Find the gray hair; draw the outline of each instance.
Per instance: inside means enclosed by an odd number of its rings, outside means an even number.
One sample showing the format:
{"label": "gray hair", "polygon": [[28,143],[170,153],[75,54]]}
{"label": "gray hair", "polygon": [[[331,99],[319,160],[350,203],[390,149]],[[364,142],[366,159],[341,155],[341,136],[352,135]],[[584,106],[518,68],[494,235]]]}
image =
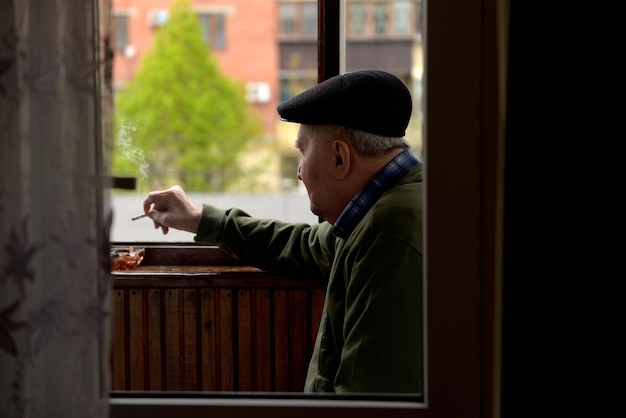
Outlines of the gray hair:
{"label": "gray hair", "polygon": [[409,149],[410,145],[404,137],[388,137],[349,128],[345,128],[346,133],[356,151],[363,156],[376,156],[381,155],[390,150],[395,149]]}
{"label": "gray hair", "polygon": [[312,125],[302,125],[314,130],[316,138],[323,138],[332,139],[336,135],[340,135],[348,139],[358,154],[367,157],[374,157],[379,156],[393,149],[401,149],[405,150],[411,147],[404,137],[389,137],[362,131],[334,124]]}

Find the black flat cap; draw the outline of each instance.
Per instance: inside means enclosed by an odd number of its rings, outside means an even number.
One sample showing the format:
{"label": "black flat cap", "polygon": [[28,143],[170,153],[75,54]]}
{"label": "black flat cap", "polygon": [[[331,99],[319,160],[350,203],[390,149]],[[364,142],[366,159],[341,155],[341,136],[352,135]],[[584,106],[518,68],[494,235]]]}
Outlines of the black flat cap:
{"label": "black flat cap", "polygon": [[404,137],[412,109],[412,102],[410,92],[402,81],[392,74],[378,70],[363,70],[335,76],[279,104],[277,110],[282,120],[304,124],[335,124],[388,137]]}

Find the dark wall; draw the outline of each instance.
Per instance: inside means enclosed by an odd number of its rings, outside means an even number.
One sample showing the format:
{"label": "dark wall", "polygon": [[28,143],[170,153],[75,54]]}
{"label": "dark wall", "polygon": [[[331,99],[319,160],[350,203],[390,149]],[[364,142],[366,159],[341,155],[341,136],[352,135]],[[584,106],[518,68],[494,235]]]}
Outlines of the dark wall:
{"label": "dark wall", "polygon": [[625,416],[611,411],[626,387],[622,374],[618,384],[606,380],[606,371],[616,371],[611,352],[613,347],[602,330],[601,323],[614,307],[607,298],[604,285],[608,272],[604,258],[603,229],[612,228],[602,207],[601,152],[603,103],[601,99],[599,81],[605,76],[601,73],[600,6],[592,2],[562,1],[533,2],[511,0],[511,10],[507,136],[506,141],[503,300],[503,417],[563,417],[577,416],[596,417]]}

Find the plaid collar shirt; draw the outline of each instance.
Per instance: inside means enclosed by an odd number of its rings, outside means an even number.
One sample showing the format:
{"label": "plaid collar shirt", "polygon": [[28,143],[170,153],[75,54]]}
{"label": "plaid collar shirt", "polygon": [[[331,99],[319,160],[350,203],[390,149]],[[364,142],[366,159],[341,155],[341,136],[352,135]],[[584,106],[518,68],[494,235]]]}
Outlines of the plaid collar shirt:
{"label": "plaid collar shirt", "polygon": [[346,240],[357,225],[363,218],[367,212],[376,202],[384,192],[390,188],[413,167],[420,162],[409,150],[405,150],[388,163],[351,201],[343,211],[335,223],[333,230],[333,234],[339,238]]}

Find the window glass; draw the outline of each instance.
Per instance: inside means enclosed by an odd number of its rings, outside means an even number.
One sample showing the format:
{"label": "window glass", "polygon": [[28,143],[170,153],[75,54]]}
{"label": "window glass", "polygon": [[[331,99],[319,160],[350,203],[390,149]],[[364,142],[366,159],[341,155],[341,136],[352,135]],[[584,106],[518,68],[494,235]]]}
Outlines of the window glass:
{"label": "window glass", "polygon": [[[141,122],[156,115],[144,115],[118,126],[114,175],[137,177],[137,190],[133,192],[114,191],[113,202],[115,213],[112,234],[113,241],[159,241],[190,242],[191,234],[172,230],[165,236],[152,228],[148,219],[129,221],[143,210],[141,204],[146,194],[151,190],[168,188],[175,184],[188,188],[198,205],[207,201],[222,205],[252,208],[253,215],[279,217],[289,220],[314,222],[318,219],[310,213],[306,192],[296,177],[298,155],[293,146],[296,125],[278,122],[275,108],[278,103],[317,83],[317,45],[315,37],[309,36],[298,41],[281,42],[270,35],[277,19],[281,35],[295,35],[298,27],[307,35],[316,33],[317,2],[279,2],[276,10],[267,2],[253,2],[247,7],[258,7],[253,13],[234,8],[230,14],[197,12],[198,36],[205,43],[210,42],[214,49],[205,51],[218,73],[236,84],[264,87],[245,94],[245,106],[258,120],[260,128],[238,154],[224,157],[238,163],[225,169],[210,155],[226,152],[221,141],[197,149],[190,155],[185,153],[198,139],[176,149],[170,146],[183,140],[177,139],[173,124],[167,117],[159,116],[164,126],[145,138],[145,144],[138,140],[139,134],[148,129]],[[401,77],[410,87],[414,95],[414,113],[408,138],[417,152],[421,154],[421,36],[417,32],[410,40],[392,41],[388,44],[370,43],[365,39],[358,41],[350,36],[376,33],[383,37],[393,9],[394,31],[407,26],[408,16],[420,16],[421,0],[410,0],[369,3],[346,0],[347,37],[345,69],[349,71],[366,68],[386,69]],[[136,81],[136,76],[155,48],[158,31],[153,31],[154,23],[148,16],[170,15],[167,9],[160,9],[158,14],[138,1],[135,7],[137,39],[133,46],[133,54],[114,61],[116,97]],[[155,77],[164,77],[164,81],[152,80],[154,88],[143,89],[155,95],[144,107],[148,112],[175,99],[169,90],[192,83],[192,79],[169,69],[167,65],[158,67]],[[128,42],[128,16],[116,15],[116,48],[123,49]],[[180,129],[197,124],[201,132],[212,116],[201,122],[189,121],[189,115],[197,113],[180,106],[171,108],[181,111]],[[227,51],[216,55],[216,51],[225,51],[226,21],[233,36]],[[271,205],[278,199],[282,200],[281,210],[277,212]],[[172,128],[171,135],[156,139],[166,128]],[[209,100],[209,107],[217,105],[218,100]],[[199,92],[186,93],[187,99]],[[416,25],[412,28],[416,33],[421,27]],[[164,29],[170,17],[159,28]],[[175,64],[173,57],[168,63]],[[205,73],[200,80],[208,78]]]}
{"label": "window glass", "polygon": [[[113,8],[133,8],[136,39],[133,56],[115,60],[116,131],[117,137],[113,166],[113,175],[137,178],[136,191],[114,191],[112,201],[115,213],[111,235],[112,240],[118,242],[191,242],[194,235],[172,229],[166,236],[153,228],[149,219],[129,220],[143,211],[142,203],[148,191],[165,189],[177,184],[183,187],[198,206],[209,201],[217,206],[242,207],[258,217],[277,217],[289,221],[317,222],[318,218],[310,212],[306,191],[296,177],[298,154],[293,145],[295,124],[280,123],[275,110],[278,103],[317,83],[317,2],[224,2],[218,6],[208,6],[202,1],[190,1],[190,7],[195,17],[197,27],[174,28],[178,21],[171,9],[176,2],[172,0],[159,5],[158,9],[146,2],[113,0]],[[123,19],[116,24],[117,38],[120,42],[127,36]],[[205,56],[189,56],[191,50],[198,51],[194,37],[196,32]],[[279,42],[280,36],[289,36],[291,41],[285,44]],[[158,41],[169,33],[170,41]],[[186,64],[182,62],[184,56],[192,60]],[[185,39],[177,44],[170,39]]]}
{"label": "window glass", "polygon": [[293,35],[296,31],[296,5],[293,3],[280,3],[279,6],[280,32],[281,35]]}
{"label": "window glass", "polygon": [[200,12],[198,15],[203,39],[208,47],[217,50],[222,50],[226,47],[225,18],[224,14],[218,13],[206,13]]}
{"label": "window glass", "polygon": [[302,35],[309,36],[317,36],[317,3],[312,2],[302,4]]}
{"label": "window glass", "polygon": [[[276,112],[277,104],[317,84],[317,1],[275,2],[259,1],[224,3],[231,7],[230,13],[194,12],[195,26],[185,20],[183,27],[177,14],[170,11],[166,22],[155,32],[141,3],[136,1],[138,34],[133,65],[117,60],[114,65],[128,64],[115,73],[116,103],[119,114],[131,116],[118,119],[114,175],[137,177],[137,190],[130,192],[115,191],[112,200],[115,215],[111,235],[112,242],[193,242],[193,234],[172,230],[166,235],[154,229],[150,219],[130,220],[143,211],[142,202],[148,191],[168,188],[175,184],[182,185],[196,205],[209,203],[222,208],[240,207],[254,216],[313,223],[320,220],[310,212],[308,196],[296,173],[300,155],[293,145],[298,125],[279,121]],[[401,78],[412,92],[415,105],[407,137],[417,155],[421,158],[421,35],[399,40],[392,37],[390,28],[396,14],[417,15],[417,1],[407,0],[397,9],[393,0],[370,2],[346,0],[346,20],[345,71],[376,68],[389,71]],[[176,34],[186,40],[175,47],[161,39],[175,26],[181,24]],[[182,57],[197,49],[198,41],[204,55],[190,55],[191,61],[182,61]],[[218,132],[230,118],[238,122]],[[228,48],[226,48],[226,25],[228,25]]]}
{"label": "window glass", "polygon": [[[396,0],[393,5],[393,34],[410,34],[411,28],[411,17],[415,15],[417,8],[415,4],[412,5],[409,0]],[[412,12],[412,8],[416,10]]]}
{"label": "window glass", "polygon": [[116,52],[121,52],[123,53],[126,47],[129,43],[128,34],[128,17],[125,15],[117,15],[114,17],[115,25],[115,48]]}
{"label": "window glass", "polygon": [[210,46],[211,40],[211,24],[210,15],[206,13],[199,13],[199,19],[202,33],[202,37],[205,43],[209,46]]}
{"label": "window glass", "polygon": [[[361,69],[376,68],[388,71],[405,81],[413,96],[413,113],[407,133],[407,138],[417,155],[422,156],[422,103],[423,47],[422,26],[420,22],[423,17],[422,0],[394,0],[370,2],[364,2],[356,0],[347,0],[346,20],[345,71],[355,71]],[[398,34],[410,35],[397,38]]]}
{"label": "window glass", "polygon": [[216,30],[214,48],[219,50],[223,50],[226,46],[226,41],[225,16],[221,14],[215,15],[216,25]]}
{"label": "window glass", "polygon": [[347,26],[349,35],[361,35],[365,34],[366,28],[366,4],[359,2],[353,2],[351,1],[347,3],[347,15],[348,19]]}
{"label": "window glass", "polygon": [[379,35],[383,35],[387,33],[388,19],[388,10],[389,4],[385,2],[385,3],[373,3],[374,29],[374,34]]}

